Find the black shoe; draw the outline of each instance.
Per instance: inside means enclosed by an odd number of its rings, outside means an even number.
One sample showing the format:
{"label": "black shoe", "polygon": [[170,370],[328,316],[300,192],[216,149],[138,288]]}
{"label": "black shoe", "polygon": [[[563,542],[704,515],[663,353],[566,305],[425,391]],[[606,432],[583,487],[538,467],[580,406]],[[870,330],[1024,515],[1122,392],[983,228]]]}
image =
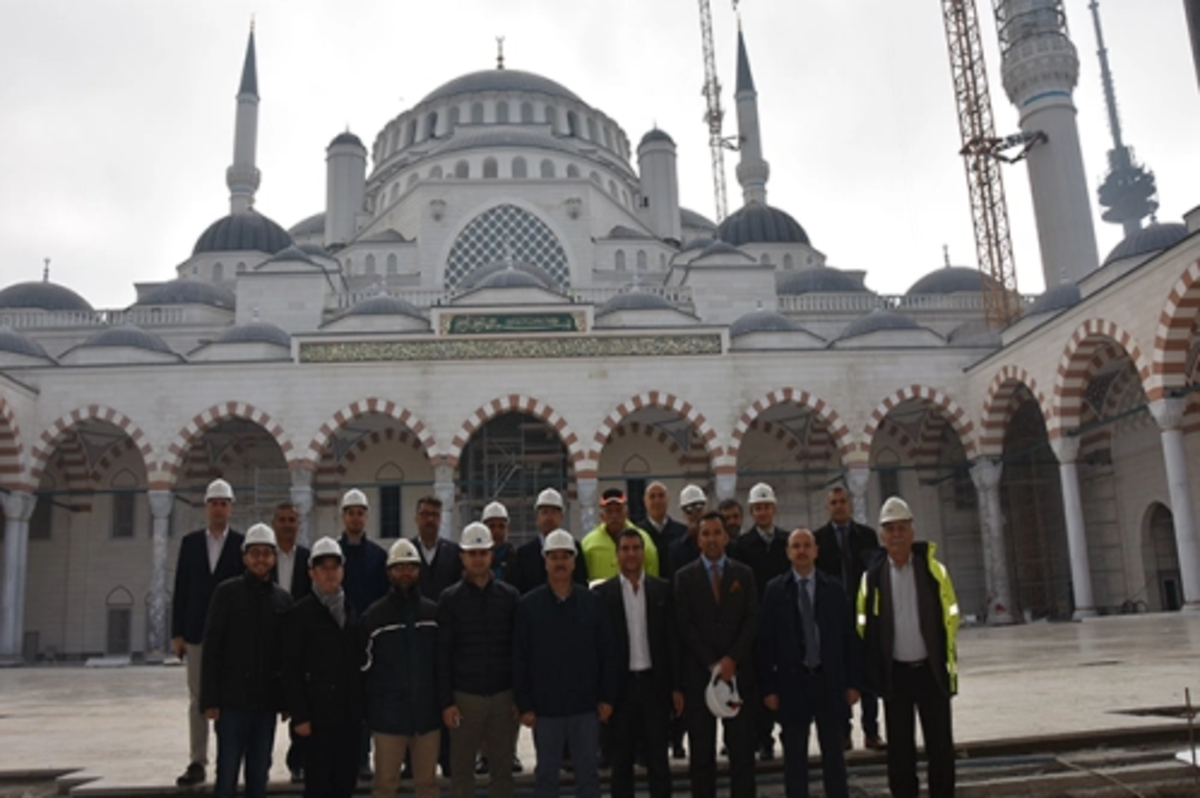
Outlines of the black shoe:
{"label": "black shoe", "polygon": [[489,771],[489,764],[486,756],[480,756],[477,761],[475,767],[475,775],[486,775]]}
{"label": "black shoe", "polygon": [[358,776],[358,782],[365,784],[370,784],[373,780],[373,770],[369,767],[364,767],[359,769]]}
{"label": "black shoe", "polygon": [[524,772],[524,767],[522,762],[518,756],[514,754],[512,758],[512,765],[511,765],[513,773],[519,774]]}
{"label": "black shoe", "polygon": [[206,780],[205,768],[199,763],[193,762],[188,765],[184,773],[176,779],[176,785],[180,787],[188,787],[198,785],[202,783]]}
{"label": "black shoe", "polygon": [[299,785],[304,783],[305,777],[303,768],[298,768],[290,770],[290,783]]}
{"label": "black shoe", "polygon": [[673,746],[672,755],[672,759],[687,759],[687,752],[685,748],[682,744],[677,744]]}
{"label": "black shoe", "polygon": [[886,751],[887,747],[887,743],[882,738],[877,735],[866,736],[864,744],[867,749],[875,751]]}
{"label": "black shoe", "polygon": [[772,762],[775,758],[775,754],[773,745],[764,745],[759,752],[759,758],[761,762]]}

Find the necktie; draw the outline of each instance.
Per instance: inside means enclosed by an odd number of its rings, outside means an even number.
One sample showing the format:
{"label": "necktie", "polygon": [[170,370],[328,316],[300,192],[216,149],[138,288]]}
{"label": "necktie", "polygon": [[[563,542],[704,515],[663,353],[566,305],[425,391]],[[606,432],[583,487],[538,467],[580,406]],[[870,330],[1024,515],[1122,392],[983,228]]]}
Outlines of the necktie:
{"label": "necktie", "polygon": [[807,669],[814,669],[820,665],[819,645],[812,601],[808,591],[809,578],[801,578],[799,600],[801,612],[805,646],[805,655],[804,663]]}
{"label": "necktie", "polygon": [[838,526],[837,531],[838,543],[841,556],[841,566],[843,585],[848,590],[852,587],[849,585],[850,565],[850,553],[848,549],[848,539],[847,528],[844,526]]}
{"label": "necktie", "polygon": [[718,605],[721,601],[721,576],[718,564],[714,563],[711,567],[711,581],[714,598]]}

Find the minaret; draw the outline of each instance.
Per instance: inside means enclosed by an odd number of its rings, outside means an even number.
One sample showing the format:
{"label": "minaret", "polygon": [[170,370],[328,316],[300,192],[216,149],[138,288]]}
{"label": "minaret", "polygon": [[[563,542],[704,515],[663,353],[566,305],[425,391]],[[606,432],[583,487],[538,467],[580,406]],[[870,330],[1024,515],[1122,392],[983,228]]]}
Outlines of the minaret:
{"label": "minaret", "polygon": [[1033,147],[1028,154],[1028,168],[1046,287],[1051,288],[1065,281],[1077,281],[1098,267],[1099,259],[1072,94],[1078,80],[1079,58],[1069,35],[1061,0],[1001,0],[996,8],[1004,87],[1011,102],[1019,109],[1021,130],[1029,134],[1043,133],[1047,140]]}
{"label": "minaret", "polygon": [[259,96],[257,84],[254,27],[252,22],[249,36],[237,99],[237,105],[233,162],[227,170],[226,177],[230,193],[231,214],[248,213],[253,207],[255,193],[260,183],[260,173],[255,164]]}
{"label": "minaret", "polygon": [[331,251],[350,242],[357,232],[359,219],[365,209],[365,180],[367,151],[359,138],[348,131],[335,137],[327,148],[327,196],[324,245]]}
{"label": "minaret", "polygon": [[739,22],[738,39],[737,76],[734,96],[738,121],[740,158],[736,170],[737,178],[743,189],[744,203],[757,202],[766,205],[766,184],[769,177],[769,164],[763,159],[762,146],[757,107],[757,93],[755,89],[743,35]]}
{"label": "minaret", "polygon": [[638,146],[637,153],[642,197],[641,212],[643,219],[658,238],[678,243],[682,241],[676,144],[668,134],[656,127],[645,135]]}
{"label": "minaret", "polygon": [[1104,41],[1097,0],[1092,0],[1089,5],[1093,17],[1104,92],[1113,147],[1108,153],[1109,171],[1098,191],[1099,203],[1107,209],[1101,216],[1106,222],[1122,224],[1126,238],[1139,230],[1143,219],[1152,215],[1157,209],[1155,177],[1153,173],[1135,161],[1133,150],[1123,142],[1115,95],[1114,83]]}

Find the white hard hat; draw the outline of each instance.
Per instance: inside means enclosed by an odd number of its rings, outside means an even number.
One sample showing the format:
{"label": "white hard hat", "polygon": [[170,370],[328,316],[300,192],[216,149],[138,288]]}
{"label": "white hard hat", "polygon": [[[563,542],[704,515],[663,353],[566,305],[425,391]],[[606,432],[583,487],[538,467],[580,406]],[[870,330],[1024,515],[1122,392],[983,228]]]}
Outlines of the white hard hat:
{"label": "white hard hat", "polygon": [[764,503],[776,504],[776,497],[773,489],[768,483],[756,483],[750,490],[748,500],[749,504]]}
{"label": "white hard hat", "polygon": [[730,682],[725,682],[720,676],[720,664],[713,665],[712,674],[705,692],[706,705],[713,717],[725,719],[736,717],[743,706],[743,702],[738,691],[736,675]]}
{"label": "white hard hat", "polygon": [[507,521],[509,518],[505,505],[497,501],[489,503],[484,509],[481,520],[484,522],[494,519],[503,519]]}
{"label": "white hard hat", "polygon": [[340,509],[344,510],[349,507],[361,507],[365,509],[369,509],[369,504],[366,496],[360,489],[351,489],[343,495],[340,505]]}
{"label": "white hard hat", "polygon": [[891,496],[885,501],[881,509],[879,521],[880,525],[897,521],[913,521],[913,515],[909,506],[904,500],[895,496]]}
{"label": "white hard hat", "polygon": [[545,506],[552,507],[562,510],[564,509],[564,503],[561,494],[556,490],[552,488],[547,488],[540,492],[535,505],[535,509]]}
{"label": "white hard hat", "polygon": [[344,562],[344,556],[339,543],[332,538],[326,536],[321,538],[315,542],[310,552],[309,559],[310,564],[316,563],[317,560],[326,557],[336,557],[340,562]]}
{"label": "white hard hat", "polygon": [[699,486],[689,484],[683,488],[680,494],[680,507],[686,508],[686,507],[697,504],[707,504],[707,498],[705,493]]}
{"label": "white hard hat", "polygon": [[563,529],[556,529],[546,536],[543,547],[543,556],[547,555],[553,551],[569,551],[573,556],[576,552],[574,539],[569,532]]}
{"label": "white hard hat", "polygon": [[278,548],[274,531],[269,525],[262,523],[255,523],[247,532],[243,541],[242,550],[245,551],[251,546],[256,545],[268,545],[274,548]]}
{"label": "white hard hat", "polygon": [[222,499],[232,502],[234,498],[232,487],[228,482],[222,479],[216,479],[209,483],[206,490],[205,497],[205,502],[215,499]]}
{"label": "white hard hat", "polygon": [[412,542],[406,539],[400,539],[390,547],[387,562],[387,567],[400,563],[420,563],[420,556]]}
{"label": "white hard hat", "polygon": [[469,524],[463,529],[460,542],[461,549],[465,551],[478,550],[488,550],[493,548],[493,540],[491,532],[485,524],[478,522],[474,522]]}

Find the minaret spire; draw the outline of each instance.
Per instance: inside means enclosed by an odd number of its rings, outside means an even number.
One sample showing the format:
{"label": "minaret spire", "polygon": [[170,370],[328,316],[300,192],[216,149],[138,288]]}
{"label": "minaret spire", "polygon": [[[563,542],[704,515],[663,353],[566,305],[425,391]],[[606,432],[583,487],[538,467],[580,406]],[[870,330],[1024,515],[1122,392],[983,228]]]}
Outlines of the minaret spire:
{"label": "minaret spire", "polygon": [[253,207],[255,193],[260,183],[261,176],[255,162],[256,153],[257,121],[259,99],[257,77],[254,24],[252,20],[237,97],[233,162],[227,171],[226,178],[230,193],[231,214],[250,212]]}
{"label": "minaret spire", "polygon": [[739,147],[741,155],[736,171],[737,177],[743,189],[744,203],[755,202],[766,204],[766,184],[769,177],[769,165],[763,156],[757,105],[757,93],[755,88],[744,38],[739,19],[738,40],[737,73],[735,97],[739,134]]}

